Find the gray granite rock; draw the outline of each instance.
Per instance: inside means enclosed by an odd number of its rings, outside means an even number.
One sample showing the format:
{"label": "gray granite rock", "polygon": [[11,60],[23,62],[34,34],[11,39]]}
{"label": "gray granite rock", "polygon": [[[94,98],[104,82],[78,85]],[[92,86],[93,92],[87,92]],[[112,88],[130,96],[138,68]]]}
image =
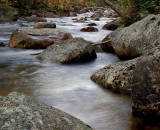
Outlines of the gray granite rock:
{"label": "gray granite rock", "polygon": [[56,44],[54,44],[50,46],[46,49],[40,54],[36,57],[36,58],[42,62],[47,63],[55,63],[62,64],[71,63],[82,62],[95,59],[97,57],[96,54],[96,53],[91,43],[91,42],[84,40],[86,39],[80,38],[73,38],[71,39],[62,41]]}
{"label": "gray granite rock", "polygon": [[159,29],[160,23],[160,14],[156,15],[150,15],[140,21],[137,22],[133,24],[128,27],[122,28],[120,28],[109,34],[106,39],[110,39],[113,48],[118,57],[122,60],[126,60],[135,58],[141,56],[145,51],[154,47],[155,47],[160,44],[160,36],[159,38],[160,31],[160,27]]}
{"label": "gray granite rock", "polygon": [[129,92],[131,90],[131,86],[132,74],[136,64],[138,60],[138,58],[132,60],[121,62],[119,62],[106,66],[105,67],[98,70],[93,74],[92,74],[90,78],[95,82],[102,86],[106,88],[108,88],[114,91],[118,91]]}
{"label": "gray granite rock", "polygon": [[3,130],[92,130],[92,128],[84,123],[78,119],[60,110],[47,105],[43,103],[39,102],[32,98],[24,94],[16,92],[12,92],[6,97],[0,97],[0,129]]}

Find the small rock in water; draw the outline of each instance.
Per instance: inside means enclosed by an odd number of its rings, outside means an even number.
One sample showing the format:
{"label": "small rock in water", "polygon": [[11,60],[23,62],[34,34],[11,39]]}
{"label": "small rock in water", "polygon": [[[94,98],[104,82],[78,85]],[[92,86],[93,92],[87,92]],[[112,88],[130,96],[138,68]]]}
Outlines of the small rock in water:
{"label": "small rock in water", "polygon": [[83,28],[79,31],[84,32],[98,32],[98,29],[94,27],[85,27],[87,28]]}
{"label": "small rock in water", "polygon": [[2,42],[0,40],[0,47],[5,47],[6,45]]}

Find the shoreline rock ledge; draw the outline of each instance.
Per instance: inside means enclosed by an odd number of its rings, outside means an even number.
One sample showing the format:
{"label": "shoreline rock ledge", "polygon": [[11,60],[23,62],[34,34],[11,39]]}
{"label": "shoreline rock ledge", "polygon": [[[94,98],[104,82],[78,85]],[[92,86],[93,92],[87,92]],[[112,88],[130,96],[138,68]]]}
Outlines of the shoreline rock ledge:
{"label": "shoreline rock ledge", "polygon": [[16,92],[12,92],[6,97],[0,97],[0,105],[1,103],[0,112],[0,129],[4,129],[11,130],[11,129],[18,130],[22,130],[26,129],[31,130],[78,130],[93,130],[91,127],[83,123],[83,122],[76,118],[56,108],[51,107],[39,102],[34,99],[33,98],[21,93]]}

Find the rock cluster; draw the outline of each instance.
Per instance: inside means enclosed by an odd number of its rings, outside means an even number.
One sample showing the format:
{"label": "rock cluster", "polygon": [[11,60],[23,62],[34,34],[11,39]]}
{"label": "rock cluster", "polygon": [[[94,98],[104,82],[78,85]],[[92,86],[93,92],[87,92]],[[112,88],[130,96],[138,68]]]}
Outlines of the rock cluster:
{"label": "rock cluster", "polygon": [[149,15],[149,16],[135,23],[128,27],[118,29],[111,33],[105,37],[104,41],[110,40],[109,44],[101,45],[102,49],[107,52],[112,52],[116,53],[118,57],[122,60],[129,60],[127,61],[123,61],[116,63],[112,64],[101,69],[94,73],[91,77],[92,80],[105,87],[111,89],[115,91],[131,91],[132,103],[132,109],[134,113],[136,113],[147,116],[156,117],[160,117],[160,80],[159,82],[160,74],[160,39],[159,35],[160,31],[159,27],[160,25],[160,15]]}

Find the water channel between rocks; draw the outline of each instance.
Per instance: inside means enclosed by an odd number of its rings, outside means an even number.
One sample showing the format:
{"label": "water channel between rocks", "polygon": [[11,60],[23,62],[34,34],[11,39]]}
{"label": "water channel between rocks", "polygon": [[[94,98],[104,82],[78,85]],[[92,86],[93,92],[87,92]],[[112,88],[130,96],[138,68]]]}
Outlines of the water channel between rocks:
{"label": "water channel between rocks", "polygon": [[[129,95],[125,95],[112,92],[99,86],[90,80],[90,76],[97,70],[107,65],[120,61],[115,55],[101,52],[97,53],[97,59],[86,63],[78,64],[63,65],[49,64],[42,64],[35,60],[35,55],[30,55],[36,53],[43,51],[44,50],[22,49],[18,49],[6,47],[0,47],[0,95],[5,96],[9,93],[13,91],[17,91],[25,93],[34,97],[39,100],[49,105],[60,109],[78,118],[89,125],[96,130],[140,130],[144,129],[149,130],[158,130],[160,127],[157,122],[152,122],[145,119],[139,118],[132,115],[131,106],[131,99]],[[78,31],[83,27],[86,27],[88,23],[73,23],[71,18],[59,18],[49,19],[48,17],[47,21],[52,21],[56,23],[57,27],[65,30],[69,32],[75,37],[82,37],[86,39],[95,43],[100,42],[110,31],[105,30],[101,30],[102,26],[107,22],[111,21],[111,19],[101,18],[100,21],[93,21],[96,23],[99,30],[99,32],[87,33]],[[11,23],[4,23],[0,24],[0,40],[7,44],[9,41],[10,36],[15,29],[19,27],[18,21]],[[90,20],[89,20],[89,22],[94,22]]]}

